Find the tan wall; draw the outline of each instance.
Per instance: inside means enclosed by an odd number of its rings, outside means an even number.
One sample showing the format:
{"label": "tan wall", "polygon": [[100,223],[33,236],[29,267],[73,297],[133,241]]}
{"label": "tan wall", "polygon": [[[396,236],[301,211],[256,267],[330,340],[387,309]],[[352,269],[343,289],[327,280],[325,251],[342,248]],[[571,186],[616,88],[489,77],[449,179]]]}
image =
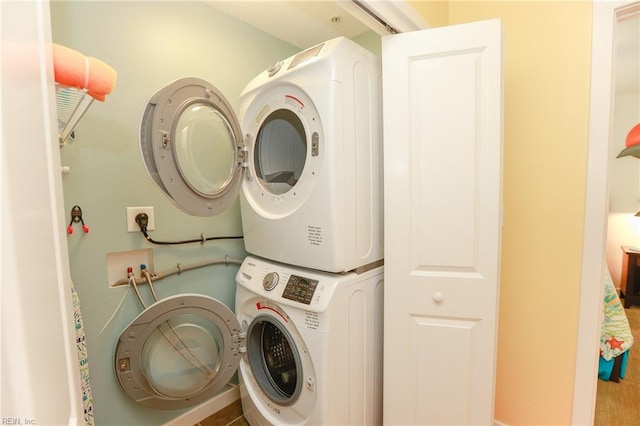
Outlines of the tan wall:
{"label": "tan wall", "polygon": [[448,25],[449,19],[449,1],[433,1],[413,0],[409,0],[409,2],[425,19],[431,27],[438,27]]}
{"label": "tan wall", "polygon": [[441,2],[414,2],[414,6],[434,26],[500,18],[504,28],[504,222],[502,256],[496,407],[496,420],[510,425],[527,424],[571,424],[581,272],[586,174],[592,21],[592,2],[516,2],[450,1],[446,12]]}

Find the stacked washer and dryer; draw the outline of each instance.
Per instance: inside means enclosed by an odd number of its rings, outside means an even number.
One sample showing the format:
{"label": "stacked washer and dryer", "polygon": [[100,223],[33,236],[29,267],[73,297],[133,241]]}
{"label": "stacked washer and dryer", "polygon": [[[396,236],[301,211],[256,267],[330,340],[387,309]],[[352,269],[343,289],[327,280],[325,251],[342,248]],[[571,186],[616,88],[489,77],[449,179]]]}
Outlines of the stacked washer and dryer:
{"label": "stacked washer and dryer", "polygon": [[245,248],[250,253],[238,271],[235,314],[219,302],[204,295],[179,294],[163,300],[148,308],[123,331],[116,348],[115,365],[117,379],[127,394],[140,403],[160,409],[187,407],[213,397],[238,369],[244,416],[251,425],[327,424],[379,424],[382,420],[382,335],[383,282],[382,168],[380,82],[380,66],[377,57],[348,39],[335,38],[277,63],[251,81],[241,94],[239,121],[225,97],[206,81],[190,77],[171,83],[151,98],[144,113],[141,128],[141,153],[151,180],[181,209],[193,215],[214,216],[228,207],[239,193]]}

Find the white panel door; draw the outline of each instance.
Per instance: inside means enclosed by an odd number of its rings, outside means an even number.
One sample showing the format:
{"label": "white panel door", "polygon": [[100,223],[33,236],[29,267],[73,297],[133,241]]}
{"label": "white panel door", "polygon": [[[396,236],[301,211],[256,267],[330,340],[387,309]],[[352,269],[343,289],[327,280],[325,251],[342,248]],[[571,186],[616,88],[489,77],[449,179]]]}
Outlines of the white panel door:
{"label": "white panel door", "polygon": [[384,399],[384,421],[390,425],[429,424],[493,424],[500,247],[501,243],[502,152],[502,40],[500,20],[493,20],[394,35],[383,38],[385,222]]}

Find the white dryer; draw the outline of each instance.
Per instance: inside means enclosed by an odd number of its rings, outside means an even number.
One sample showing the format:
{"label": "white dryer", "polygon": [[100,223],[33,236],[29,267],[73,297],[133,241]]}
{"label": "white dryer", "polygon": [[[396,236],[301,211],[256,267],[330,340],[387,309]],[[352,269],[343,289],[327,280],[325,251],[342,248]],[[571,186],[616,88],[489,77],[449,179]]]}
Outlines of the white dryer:
{"label": "white dryer", "polygon": [[320,44],[276,64],[253,79],[240,96],[239,121],[225,97],[211,83],[195,78],[186,78],[173,82],[156,93],[148,102],[141,124],[141,151],[148,174],[161,190],[180,208],[191,215],[214,216],[233,203],[239,191],[245,247],[248,252],[272,260],[330,272],[342,272],[378,262],[383,258],[380,64],[375,55],[351,41],[341,37]]}
{"label": "white dryer", "polygon": [[138,403],[156,409],[175,409],[188,407],[212,398],[238,370],[244,416],[251,425],[374,425],[382,423],[383,266],[363,273],[332,274],[295,267],[248,256],[237,273],[236,315],[222,303],[204,295],[180,294],[163,299],[147,308],[122,331],[115,348],[114,365],[117,380],[126,394]]}

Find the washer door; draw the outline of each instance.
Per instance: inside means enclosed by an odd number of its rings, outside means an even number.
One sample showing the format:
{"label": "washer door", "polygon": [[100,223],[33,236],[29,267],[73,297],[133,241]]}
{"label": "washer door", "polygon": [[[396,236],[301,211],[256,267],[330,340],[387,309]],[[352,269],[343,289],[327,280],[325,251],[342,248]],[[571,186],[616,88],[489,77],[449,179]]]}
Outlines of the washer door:
{"label": "washer door", "polygon": [[167,410],[188,407],[211,398],[228,382],[236,371],[240,360],[240,326],[232,311],[216,299],[196,294],[182,294],[166,298],[145,309],[121,334],[118,340],[115,353],[115,373],[120,386],[133,400],[151,408]]}
{"label": "washer door", "polygon": [[295,345],[292,337],[285,327],[279,322],[268,316],[260,316],[253,321],[247,332],[247,347],[248,361],[257,383],[263,392],[271,401],[284,406],[291,405],[297,401],[303,386],[302,361],[298,349]]}
{"label": "washer door", "polygon": [[[317,408],[316,404],[318,393],[315,367],[307,343],[311,343],[318,350],[317,355],[321,356],[324,338],[321,334],[311,337],[312,341],[306,342],[292,318],[277,304],[271,301],[253,297],[240,285],[235,303],[239,320],[246,333],[246,352],[242,357],[240,364],[240,382],[243,410],[246,416],[262,424],[285,425],[301,425],[309,422]],[[322,359],[317,361],[322,365]]]}
{"label": "washer door", "polygon": [[234,202],[238,194],[242,173],[240,164],[244,163],[243,140],[238,121],[229,103],[217,89],[206,81],[195,78],[184,78],[167,85],[150,98],[144,112],[140,132],[140,147],[146,170],[153,181],[182,211],[197,216],[211,216],[221,213]]}

